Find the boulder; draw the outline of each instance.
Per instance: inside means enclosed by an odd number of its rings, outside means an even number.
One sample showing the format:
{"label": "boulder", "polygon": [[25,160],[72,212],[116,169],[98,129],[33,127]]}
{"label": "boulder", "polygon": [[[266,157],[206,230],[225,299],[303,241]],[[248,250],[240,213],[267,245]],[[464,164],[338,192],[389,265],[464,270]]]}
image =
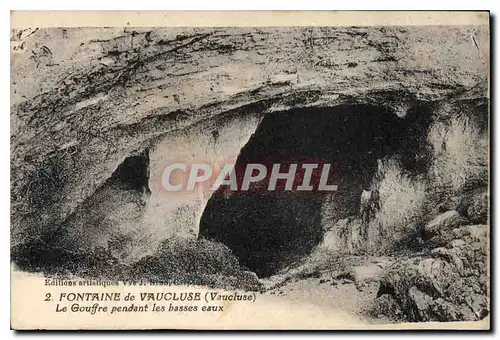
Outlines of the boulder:
{"label": "boulder", "polygon": [[487,191],[483,191],[471,197],[468,205],[466,210],[468,219],[473,223],[486,223],[488,218],[489,206],[489,194]]}
{"label": "boulder", "polygon": [[389,267],[380,282],[378,296],[389,295],[395,299],[400,307],[407,321],[470,321],[484,319],[489,313],[488,225],[483,225],[459,227],[450,232],[450,238],[459,237],[446,243],[445,245],[395,263]]}
{"label": "boulder", "polygon": [[[352,124],[317,125],[308,127],[300,137],[306,139],[316,131],[329,128],[327,135],[339,139],[338,144],[346,147],[374,131],[372,122],[383,125],[388,117],[403,122],[394,129],[387,129],[387,136],[404,136],[396,144],[406,148],[421,136],[415,136],[415,121],[424,122],[434,106],[451,98],[473,102],[484,101],[488,94],[488,80],[489,28],[484,25],[475,28],[474,35],[476,46],[471,48],[470,27],[367,27],[201,28],[42,28],[31,31],[13,31],[11,41],[11,246],[26,245],[41,238],[44,242],[71,229],[72,240],[81,240],[93,230],[101,230],[99,223],[72,223],[81,210],[93,203],[127,157],[157,149],[159,141],[168,146],[175,144],[174,134],[187,134],[193,139],[207,138],[213,146],[217,138],[235,145],[234,138],[215,129],[229,117],[264,116],[268,119],[276,113],[307,108],[320,108],[333,119],[337,117],[335,107],[349,107],[346,118],[360,115],[358,107],[379,108],[381,114],[365,120],[360,133],[348,129]],[[291,235],[284,246],[294,245],[310,234],[315,236],[299,248],[286,249],[286,254],[307,254],[322,237],[320,222],[308,226],[302,220],[295,223],[293,213],[289,216],[273,216],[280,227],[270,231],[270,236],[248,232],[245,237],[260,236],[260,244],[273,243],[280,233]],[[343,209],[340,219],[351,215],[350,197],[346,195],[339,206]],[[202,122],[209,124],[202,134],[188,131]],[[271,252],[262,254],[268,261],[283,244],[275,244]],[[262,209],[258,223],[264,223],[271,211]],[[351,155],[355,161],[361,155],[349,149],[338,156]],[[344,191],[353,193],[357,183],[353,180]],[[160,224],[158,235],[167,234],[163,228],[176,228]],[[309,151],[300,156],[313,159],[316,153]],[[289,222],[297,226],[290,231],[283,226]],[[242,233],[239,229],[233,236],[238,243]],[[193,155],[194,147],[186,146],[186,154]],[[270,129],[271,136],[286,129]],[[296,204],[286,206],[290,211],[301,206]],[[145,211],[154,206],[148,198]],[[313,207],[317,221],[321,219],[320,213]],[[239,249],[254,249],[245,243]],[[237,135],[244,129],[230,129]],[[264,145],[263,151],[275,142]],[[107,211],[103,219],[110,220]],[[256,258],[252,252],[249,262]],[[317,145],[317,152],[325,149]],[[59,243],[53,247],[67,247]]]}
{"label": "boulder", "polygon": [[375,299],[373,305],[369,311],[369,314],[374,317],[379,319],[383,319],[385,317],[391,320],[396,321],[403,319],[403,314],[400,307],[394,298],[391,295],[385,294],[380,296]]}

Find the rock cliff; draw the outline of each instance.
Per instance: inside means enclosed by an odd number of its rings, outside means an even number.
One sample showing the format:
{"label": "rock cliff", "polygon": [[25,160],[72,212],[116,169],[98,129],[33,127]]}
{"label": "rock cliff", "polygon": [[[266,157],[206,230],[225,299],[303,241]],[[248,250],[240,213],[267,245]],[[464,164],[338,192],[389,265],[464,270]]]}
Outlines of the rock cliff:
{"label": "rock cliff", "polygon": [[[284,138],[303,140],[317,136],[303,152],[308,156],[334,157],[336,153],[314,152],[314,143],[325,140],[319,130],[330,136],[332,144],[357,158],[355,172],[364,169],[358,149],[371,154],[370,146],[374,141],[380,157],[408,154],[406,168],[417,167],[416,155],[423,154],[420,143],[432,119],[451,120],[447,105],[474,107],[487,115],[488,96],[489,40],[488,27],[408,27],[224,28],[172,28],[36,29],[14,30],[11,34],[11,200],[12,204],[11,243],[14,249],[39,242],[75,254],[84,253],[98,245],[122,261],[132,262],[154,253],[160,242],[173,236],[196,238],[202,213],[216,207],[204,208],[212,193],[199,192],[165,208],[165,202],[173,201],[161,196],[158,181],[166,157],[201,158],[210,162],[238,161],[243,151],[273,143],[272,133],[289,132]],[[325,198],[312,207],[314,219],[306,234],[296,231],[305,225],[301,222],[288,236],[283,257],[290,259],[290,254],[306,255],[319,243],[331,224],[356,213],[359,207],[349,201],[363,188],[362,174],[347,182],[351,194]],[[329,115],[330,125],[321,123],[321,119],[303,120],[314,124],[304,131],[274,131],[273,118],[288,114],[307,118],[320,114]],[[484,223],[484,206],[469,205],[467,218],[475,224]],[[374,132],[377,123],[391,128],[380,136],[372,134],[363,140],[356,137]],[[439,298],[424,290],[415,291],[409,283],[413,296],[425,294],[419,301]],[[268,266],[267,275],[290,264],[289,260]],[[430,318],[428,302],[418,310],[420,320]],[[134,180],[120,175],[123,166],[137,175]],[[298,247],[288,247],[298,238],[306,241]],[[464,250],[456,241],[450,249]],[[261,265],[246,261],[254,270]],[[275,156],[288,150],[276,148]],[[353,141],[359,142],[358,147],[347,147]],[[342,179],[353,175],[345,170]],[[390,277],[386,286],[396,285]],[[447,249],[431,253],[436,257]],[[481,310],[474,307],[472,312],[481,314]],[[322,130],[331,125],[330,134]],[[432,224],[427,231],[434,235]],[[394,150],[385,146],[397,144]],[[250,254],[241,252],[240,259]]]}

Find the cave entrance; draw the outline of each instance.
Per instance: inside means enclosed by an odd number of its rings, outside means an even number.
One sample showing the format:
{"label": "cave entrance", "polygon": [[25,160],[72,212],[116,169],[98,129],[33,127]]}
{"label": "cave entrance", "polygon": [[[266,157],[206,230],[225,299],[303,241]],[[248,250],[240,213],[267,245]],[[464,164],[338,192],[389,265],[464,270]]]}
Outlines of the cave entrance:
{"label": "cave entrance", "polygon": [[[355,214],[359,211],[360,196],[363,189],[369,186],[377,167],[377,160],[391,155],[399,155],[403,164],[409,168],[418,168],[416,156],[429,122],[419,108],[410,111],[403,117],[399,117],[387,107],[368,105],[344,105],[328,108],[301,108],[266,115],[246,145],[241,149],[235,168],[240,168],[250,163],[277,163],[308,162],[332,164],[329,182],[338,185],[338,190],[333,194],[336,208],[335,214],[338,219]],[[229,193],[221,186],[208,201],[200,222],[200,237],[214,239],[227,245],[244,265],[261,277],[269,276],[294,263],[310,253],[322,239],[325,229],[322,225],[322,205],[326,194],[321,192],[299,193],[293,191],[263,192],[255,186],[244,193]]]}
{"label": "cave entrance", "polygon": [[132,190],[140,192],[144,192],[150,194],[148,183],[149,183],[149,150],[145,149],[141,153],[129,156],[118,166],[108,181],[108,184],[116,185],[125,190]]}

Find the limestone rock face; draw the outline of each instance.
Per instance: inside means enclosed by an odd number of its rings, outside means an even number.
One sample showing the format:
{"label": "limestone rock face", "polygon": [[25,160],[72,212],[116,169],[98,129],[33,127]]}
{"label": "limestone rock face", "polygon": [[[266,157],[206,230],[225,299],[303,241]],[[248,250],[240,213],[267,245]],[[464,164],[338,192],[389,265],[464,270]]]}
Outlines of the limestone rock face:
{"label": "limestone rock face", "polygon": [[[335,107],[341,105],[367,105],[382,106],[400,118],[415,110],[416,103],[438,102],[460,94],[466,99],[486,98],[489,48],[488,27],[477,27],[472,33],[468,27],[293,28],[179,28],[131,29],[127,28],[63,29],[56,28],[12,31],[11,40],[11,175],[12,245],[17,246],[39,239],[48,244],[64,238],[69,228],[72,240],[81,239],[104,221],[113,225],[121,211],[100,217],[93,221],[76,221],[86,216],[83,211],[109,189],[108,182],[127,158],[155,149],[160,144],[167,145],[186,130],[220,118],[269,115],[274,112],[307,107]],[[136,192],[122,196],[134,213],[143,214],[151,208],[150,192],[142,196]],[[473,205],[467,209],[473,216],[483,214]],[[155,237],[160,238],[169,233],[159,232]],[[212,130],[199,135],[212,136]],[[107,246],[109,239],[98,239]],[[220,157],[227,156],[223,147]],[[133,235],[144,235],[140,229]]]}
{"label": "limestone rock face", "polygon": [[468,219],[476,223],[480,223],[485,221],[488,219],[489,205],[489,195],[487,191],[482,191],[469,196],[461,206],[462,208],[466,208],[466,215]]}

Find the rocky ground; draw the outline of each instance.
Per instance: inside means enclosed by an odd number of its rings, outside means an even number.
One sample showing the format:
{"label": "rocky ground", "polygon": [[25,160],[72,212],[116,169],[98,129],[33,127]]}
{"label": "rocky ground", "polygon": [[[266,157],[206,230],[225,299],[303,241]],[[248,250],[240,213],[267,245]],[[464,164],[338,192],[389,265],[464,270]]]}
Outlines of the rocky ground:
{"label": "rocky ground", "polygon": [[168,138],[172,133],[225,114],[243,116],[248,112],[272,112],[302,107],[331,107],[343,104],[382,104],[404,114],[413,100],[438,101],[474,88],[481,88],[481,95],[485,96],[489,63],[488,26],[474,27],[434,27],[304,28],[206,29],[202,28],[108,29],[27,29],[11,31],[11,100],[12,246],[53,232],[105,183],[125,158],[155,145],[158,138]]}
{"label": "rocky ground", "polygon": [[436,321],[474,321],[483,319],[489,315],[489,228],[487,224],[488,192],[476,190],[474,194],[464,195],[454,210],[443,212],[426,224],[421,231],[420,250],[411,252],[395,253],[389,256],[341,256],[322,253],[320,260],[318,253],[314,254],[299,267],[263,281],[267,294],[279,296],[287,300],[302,302],[308,301],[323,307],[346,311],[368,322],[379,323],[401,321],[415,322]]}

